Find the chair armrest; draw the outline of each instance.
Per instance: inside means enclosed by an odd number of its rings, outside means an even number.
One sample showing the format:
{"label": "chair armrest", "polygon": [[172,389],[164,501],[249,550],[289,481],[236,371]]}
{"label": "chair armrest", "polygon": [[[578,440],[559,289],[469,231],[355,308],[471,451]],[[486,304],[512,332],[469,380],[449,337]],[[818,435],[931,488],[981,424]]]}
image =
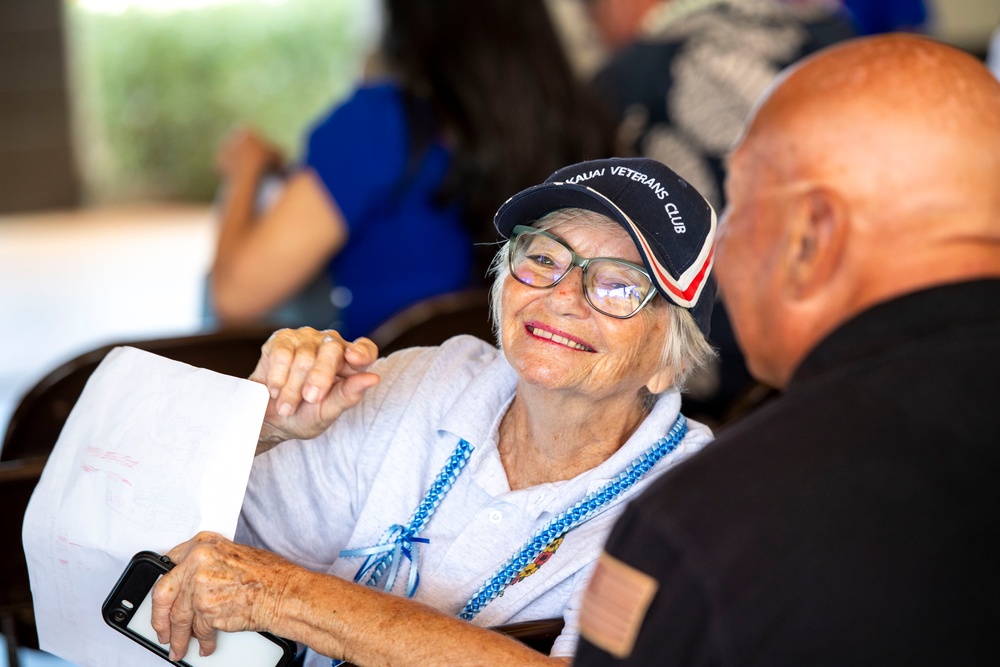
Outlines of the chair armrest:
{"label": "chair armrest", "polygon": [[554,641],[560,634],[564,626],[564,621],[562,617],[520,622],[490,627],[490,629],[514,638],[535,650],[548,655]]}

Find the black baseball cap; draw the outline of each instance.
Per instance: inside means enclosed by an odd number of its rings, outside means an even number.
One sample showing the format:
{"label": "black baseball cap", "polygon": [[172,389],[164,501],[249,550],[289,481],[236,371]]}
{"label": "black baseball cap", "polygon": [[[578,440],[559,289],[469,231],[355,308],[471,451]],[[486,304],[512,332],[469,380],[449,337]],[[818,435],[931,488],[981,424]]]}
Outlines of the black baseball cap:
{"label": "black baseball cap", "polygon": [[610,158],[579,163],[559,169],[541,184],[527,188],[508,199],[498,210],[493,221],[502,236],[508,239],[515,225],[530,223],[557,209],[580,208],[604,215],[621,224],[633,240],[658,292],[672,304],[689,310],[704,335],[708,335],[716,288],[710,274],[713,265],[717,218],[715,211],[698,191],[664,164],[650,158]]}

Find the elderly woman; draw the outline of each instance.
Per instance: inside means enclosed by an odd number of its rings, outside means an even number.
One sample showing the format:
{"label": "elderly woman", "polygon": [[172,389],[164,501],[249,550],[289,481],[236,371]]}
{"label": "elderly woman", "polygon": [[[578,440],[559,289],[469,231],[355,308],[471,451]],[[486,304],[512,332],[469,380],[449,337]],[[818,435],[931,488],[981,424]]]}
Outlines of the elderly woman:
{"label": "elderly woman", "polygon": [[[267,384],[271,397],[261,434],[261,449],[283,443],[256,458],[235,542],[203,533],[167,554],[177,565],[153,590],[153,626],[176,658],[184,654],[193,635],[204,653],[214,650],[215,630],[266,630],[309,646],[306,666],[338,664],[340,658],[362,665],[531,665],[570,659],[576,647],[578,605],[606,535],[625,503],[657,476],[710,441],[710,430],[681,416],[678,386],[713,353],[705,340],[714,289],[709,279],[716,224],[714,211],[690,186],[661,164],[648,159],[611,159],[572,165],[506,201],[495,217],[497,228],[508,240],[497,258],[493,304],[499,349],[464,335],[436,347],[404,350],[381,360],[371,340],[345,341],[334,331],[282,330],[269,339],[251,379]],[[563,615],[566,624],[549,657],[480,627]]]}

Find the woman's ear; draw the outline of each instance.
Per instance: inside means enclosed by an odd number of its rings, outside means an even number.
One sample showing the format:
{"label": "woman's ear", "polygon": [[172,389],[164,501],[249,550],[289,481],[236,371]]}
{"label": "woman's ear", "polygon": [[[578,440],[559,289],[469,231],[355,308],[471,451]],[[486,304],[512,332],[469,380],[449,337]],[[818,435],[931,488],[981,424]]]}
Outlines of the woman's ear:
{"label": "woman's ear", "polygon": [[667,366],[658,370],[649,381],[645,385],[648,391],[653,394],[659,394],[664,392],[672,385],[674,378],[672,370]]}
{"label": "woman's ear", "polygon": [[788,268],[787,277],[791,295],[798,299],[809,299],[832,281],[842,264],[850,226],[849,209],[845,201],[836,191],[823,187],[817,187],[800,194],[800,213],[794,224],[788,250]]}

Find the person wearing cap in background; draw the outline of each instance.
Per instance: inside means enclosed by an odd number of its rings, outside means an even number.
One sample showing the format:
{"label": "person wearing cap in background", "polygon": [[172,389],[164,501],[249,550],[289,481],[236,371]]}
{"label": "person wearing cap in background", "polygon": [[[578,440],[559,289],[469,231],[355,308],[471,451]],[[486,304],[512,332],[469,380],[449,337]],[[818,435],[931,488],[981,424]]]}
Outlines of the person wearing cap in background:
{"label": "person wearing cap in background", "polygon": [[611,535],[583,604],[578,665],[997,665],[1000,661],[996,638],[1000,611],[1000,408],[1000,85],[974,56],[926,38],[898,34],[844,42],[792,68],[761,103],[730,163],[728,205],[719,231],[717,275],[752,372],[785,393],[760,411],[734,424],[698,454],[662,477],[624,513]]}
{"label": "person wearing cap in background", "polygon": [[[381,360],[371,340],[345,341],[334,331],[280,330],[266,343],[251,379],[265,384],[272,393],[261,432],[261,452],[255,461],[235,542],[203,533],[166,554],[178,565],[153,590],[153,626],[179,659],[192,635],[210,652],[216,630],[266,630],[309,646],[306,666],[329,665],[343,658],[362,665],[532,665],[569,660],[576,648],[578,604],[607,533],[626,503],[668,468],[702,448],[712,437],[708,428],[679,414],[683,380],[714,354],[705,339],[715,290],[711,277],[717,216],[702,196],[667,167],[650,159],[607,159],[571,165],[506,201],[494,217],[497,229],[507,240],[494,262],[493,315],[499,348],[469,336],[454,337],[439,347],[406,349]],[[566,624],[549,657],[480,627],[563,616]]]}

